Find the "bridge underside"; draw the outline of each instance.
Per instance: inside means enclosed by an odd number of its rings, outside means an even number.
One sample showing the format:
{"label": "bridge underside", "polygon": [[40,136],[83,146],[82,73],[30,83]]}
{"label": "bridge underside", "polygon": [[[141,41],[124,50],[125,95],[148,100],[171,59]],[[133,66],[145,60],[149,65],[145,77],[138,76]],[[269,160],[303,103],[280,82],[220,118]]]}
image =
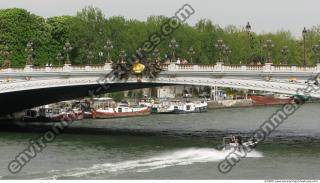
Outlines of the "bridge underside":
{"label": "bridge underside", "polygon": [[1,104],[0,111],[0,115],[9,114],[34,107],[61,101],[74,99],[105,93],[135,89],[148,88],[171,85],[190,85],[213,86],[242,89],[265,91],[295,95],[305,95],[304,92],[307,91],[308,95],[316,98],[320,98],[320,87],[311,88],[305,83],[306,79],[311,77],[307,76],[299,78],[293,82],[289,81],[290,75],[292,74],[280,75],[266,80],[264,76],[257,76],[253,78],[246,76],[241,77],[232,75],[228,76],[216,75],[190,75],[190,73],[181,73],[180,76],[172,75],[164,75],[152,80],[147,78],[142,78],[141,82],[137,82],[136,77],[125,81],[116,80],[112,81],[108,80],[103,80],[102,85],[97,82],[101,77],[75,77],[65,77],[65,76],[49,79],[24,81],[21,78],[15,82],[0,84],[0,98]]}
{"label": "bridge underside", "polygon": [[118,91],[122,91],[134,89],[149,88],[162,86],[171,84],[149,83],[114,83],[103,86],[97,84],[87,85],[59,87],[29,90],[6,93],[0,95],[1,106],[0,109],[0,115],[3,115],[21,111],[27,109],[56,102],[74,99],[81,98],[88,96],[96,95],[105,93],[109,93]]}

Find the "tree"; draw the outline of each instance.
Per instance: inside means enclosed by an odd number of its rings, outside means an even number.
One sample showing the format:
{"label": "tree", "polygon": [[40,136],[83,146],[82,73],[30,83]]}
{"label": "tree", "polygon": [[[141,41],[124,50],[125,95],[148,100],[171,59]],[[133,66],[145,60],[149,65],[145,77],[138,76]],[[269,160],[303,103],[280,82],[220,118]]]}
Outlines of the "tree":
{"label": "tree", "polygon": [[50,33],[50,27],[46,23],[44,18],[35,15],[30,13],[25,10],[16,8],[10,9],[4,9],[0,10],[0,46],[2,47],[6,44],[12,51],[12,66],[21,66],[25,64],[26,56],[25,49],[27,42],[32,41],[35,49],[34,55],[35,59],[35,65],[40,65],[44,63],[50,59],[50,42],[51,38]]}

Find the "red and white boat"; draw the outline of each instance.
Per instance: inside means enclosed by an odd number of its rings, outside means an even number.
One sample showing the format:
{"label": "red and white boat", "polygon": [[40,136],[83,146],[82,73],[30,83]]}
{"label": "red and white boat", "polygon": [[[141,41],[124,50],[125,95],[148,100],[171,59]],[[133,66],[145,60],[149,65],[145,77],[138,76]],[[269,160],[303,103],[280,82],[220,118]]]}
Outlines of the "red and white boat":
{"label": "red and white boat", "polygon": [[75,120],[83,120],[84,118],[84,113],[81,109],[77,108],[74,108],[73,111],[75,116]]}
{"label": "red and white boat", "polygon": [[121,103],[114,107],[110,107],[100,108],[93,110],[92,115],[94,119],[117,118],[127,117],[144,116],[150,115],[150,113],[151,111],[149,107],[145,106],[132,106],[132,107],[127,104],[123,104]]}

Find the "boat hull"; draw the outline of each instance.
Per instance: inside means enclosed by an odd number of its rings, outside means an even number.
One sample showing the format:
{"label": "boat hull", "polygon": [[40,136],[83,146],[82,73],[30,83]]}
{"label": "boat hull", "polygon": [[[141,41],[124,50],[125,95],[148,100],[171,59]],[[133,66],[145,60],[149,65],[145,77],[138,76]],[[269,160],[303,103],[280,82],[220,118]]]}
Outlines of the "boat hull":
{"label": "boat hull", "polygon": [[188,110],[175,109],[171,112],[174,114],[178,114],[193,113],[200,113],[207,112],[207,107],[202,107],[200,108],[195,108],[195,110],[187,111]]}
{"label": "boat hull", "polygon": [[92,114],[92,118],[95,119],[102,119],[117,118],[134,117],[143,116],[147,116],[151,114],[151,112],[149,108],[143,110],[132,112],[105,112],[97,110],[93,111]]}
{"label": "boat hull", "polygon": [[291,98],[285,99],[281,99],[272,97],[264,96],[248,96],[248,98],[252,99],[254,101],[255,105],[279,105],[288,104],[293,102],[293,99]]}
{"label": "boat hull", "polygon": [[65,118],[66,120],[68,115],[64,114],[66,115],[60,115],[49,117],[40,116],[36,117],[32,117],[24,116],[22,120],[25,122],[60,122],[65,120]]}
{"label": "boat hull", "polygon": [[174,107],[173,113],[176,114],[192,113],[198,113],[207,112],[208,108],[207,109],[207,105],[200,105],[202,106],[197,106],[193,108],[189,108],[189,109],[185,107],[185,108]]}

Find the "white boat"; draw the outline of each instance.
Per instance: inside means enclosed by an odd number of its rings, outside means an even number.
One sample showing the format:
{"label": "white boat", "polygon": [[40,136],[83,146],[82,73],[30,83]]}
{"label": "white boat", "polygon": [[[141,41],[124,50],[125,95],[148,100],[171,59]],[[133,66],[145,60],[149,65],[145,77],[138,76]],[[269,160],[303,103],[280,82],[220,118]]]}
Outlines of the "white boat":
{"label": "white boat", "polygon": [[30,122],[37,122],[35,121],[44,122],[58,122],[70,119],[71,120],[77,120],[77,116],[73,110],[64,108],[60,108],[54,105],[48,106],[50,105],[46,105],[44,106],[32,109],[26,111],[24,117],[23,116],[23,121]]}
{"label": "white boat", "polygon": [[141,106],[146,106],[151,108],[153,106],[155,101],[153,100],[155,99],[149,98],[143,98],[145,99],[140,99],[139,103],[137,104]]}
{"label": "white boat", "polygon": [[174,110],[174,105],[168,102],[163,102],[165,103],[157,104],[153,104],[151,108],[151,112],[153,113],[160,114],[172,114]]}
{"label": "white boat", "polygon": [[249,137],[235,136],[233,135],[229,137],[224,137],[223,140],[223,150],[237,150],[241,147],[250,148],[255,148],[259,142],[253,137]]}
{"label": "white boat", "polygon": [[177,114],[186,113],[197,113],[206,112],[207,110],[207,103],[204,101],[200,101],[202,102],[194,102],[180,103],[182,102],[177,103],[174,105],[174,109],[173,113]]}
{"label": "white boat", "polygon": [[193,113],[206,112],[207,110],[207,103],[204,101],[193,102],[189,102],[185,103],[180,101],[173,101],[171,102],[165,102],[160,104],[154,105],[153,104],[152,111],[153,113],[166,114],[176,114],[189,113]]}
{"label": "white boat", "polygon": [[94,119],[99,118],[97,119],[114,118],[128,117],[143,116],[150,115],[150,108],[146,106],[138,106],[140,105],[134,106],[130,106],[126,103],[121,103],[116,106],[112,107],[113,106],[108,106],[97,108],[93,110],[92,115]]}

